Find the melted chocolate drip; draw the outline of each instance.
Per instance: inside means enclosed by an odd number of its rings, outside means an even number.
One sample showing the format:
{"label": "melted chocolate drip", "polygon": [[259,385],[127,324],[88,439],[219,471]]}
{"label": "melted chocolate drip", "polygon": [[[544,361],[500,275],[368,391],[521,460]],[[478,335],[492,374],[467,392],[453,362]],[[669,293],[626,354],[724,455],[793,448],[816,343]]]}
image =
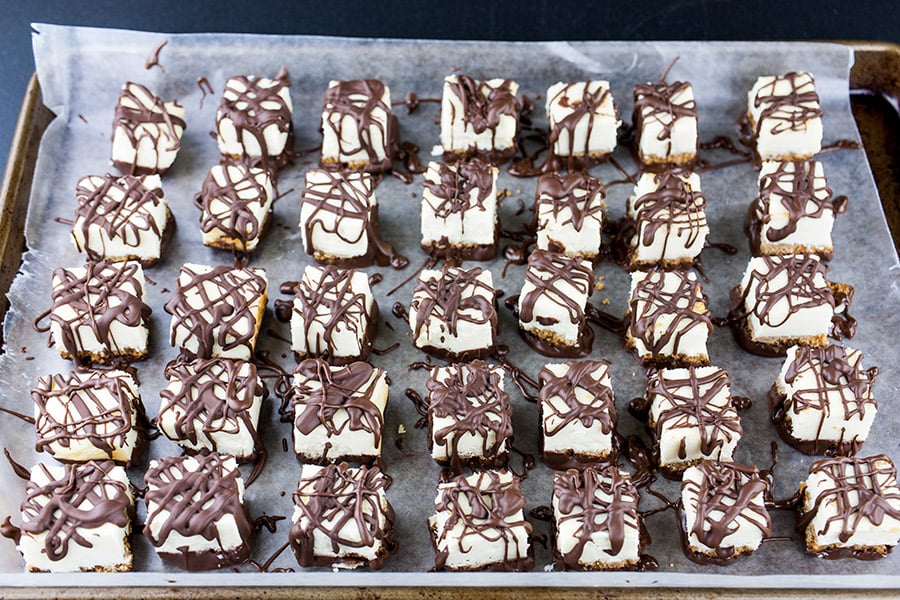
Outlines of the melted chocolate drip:
{"label": "melted chocolate drip", "polygon": [[203,104],[207,95],[211,95],[216,94],[210,83],[208,79],[204,76],[199,76],[196,81],[196,84],[201,93],[200,105],[199,107],[202,111]]}
{"label": "melted chocolate drip", "polygon": [[253,522],[253,530],[255,534],[259,534],[264,527],[270,533],[275,533],[276,531],[278,522],[286,519],[287,517],[283,516],[267,515],[263,515],[256,518]]}
{"label": "melted chocolate drip", "polygon": [[30,471],[12,458],[11,454],[7,448],[3,448],[3,452],[14,473],[21,479],[28,481],[30,478]]}
{"label": "melted chocolate drip", "polygon": [[0,406],[0,412],[6,413],[33,425],[35,422],[35,417],[31,416]]}
{"label": "melted chocolate drip", "polygon": [[393,107],[402,105],[406,107],[408,116],[412,114],[417,110],[421,103],[434,103],[441,104],[441,98],[423,97],[418,96],[416,93],[410,92],[404,96],[404,100],[392,102]]}
{"label": "melted chocolate drip", "polygon": [[[258,572],[263,573],[270,572],[270,570],[271,566],[274,562],[290,545],[290,541],[286,542],[272,553],[262,564],[252,560],[247,563],[256,568]],[[293,572],[293,569],[287,568],[288,569],[280,568],[271,571],[272,572]]]}
{"label": "melted chocolate drip", "polygon": [[161,50],[169,43],[168,39],[158,44],[152,51],[145,63],[144,68],[149,71],[153,67],[158,67],[161,71],[165,72],[165,68],[159,62]]}

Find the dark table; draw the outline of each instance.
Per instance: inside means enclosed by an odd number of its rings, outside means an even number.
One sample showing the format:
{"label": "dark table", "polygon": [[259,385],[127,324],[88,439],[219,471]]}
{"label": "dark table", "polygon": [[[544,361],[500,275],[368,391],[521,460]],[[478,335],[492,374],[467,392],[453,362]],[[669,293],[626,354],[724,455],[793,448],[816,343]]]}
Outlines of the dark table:
{"label": "dark table", "polygon": [[538,40],[823,40],[834,39],[900,42],[900,4],[895,0],[866,0],[852,3],[846,0],[789,0],[778,2],[711,0],[612,0],[593,2],[589,0],[484,0],[462,3],[413,0],[375,2],[359,0],[249,2],[245,0],[215,2],[192,0],[68,0],[0,0],[0,165],[5,165],[23,93],[34,66],[31,51],[30,22],[37,22],[139,29],[177,33],[205,31],[451,39]]}

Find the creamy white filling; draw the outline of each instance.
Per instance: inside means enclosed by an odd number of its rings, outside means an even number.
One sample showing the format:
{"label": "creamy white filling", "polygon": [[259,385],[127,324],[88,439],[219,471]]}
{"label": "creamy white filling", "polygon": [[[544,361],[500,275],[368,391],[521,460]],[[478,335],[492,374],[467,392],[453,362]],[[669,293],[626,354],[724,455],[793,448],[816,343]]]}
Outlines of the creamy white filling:
{"label": "creamy white filling", "polygon": [[[217,137],[220,153],[224,155],[235,156],[262,157],[263,151],[257,138],[259,132],[244,129],[239,137],[234,121],[220,110],[217,113]],[[280,130],[277,123],[272,123],[263,129],[262,134],[266,147],[268,157],[278,156],[285,150],[289,132]],[[284,106],[288,109],[288,114],[292,114],[292,105],[289,86],[285,86],[280,89],[275,97],[264,100],[261,104],[262,109],[279,110]],[[232,78],[227,81],[223,96],[230,101],[237,100],[239,96],[248,90],[240,79]],[[259,77],[256,82],[259,87],[270,90],[275,87],[281,85],[282,81]],[[235,106],[240,110],[252,110],[246,102],[240,102]]]}
{"label": "creamy white filling", "polygon": [[[791,162],[765,161],[762,165],[759,176],[760,188],[765,183],[771,181],[772,176],[782,165],[788,174],[780,177],[777,181],[779,191],[771,193],[764,207],[764,214],[758,217],[768,217],[763,221],[760,233],[760,241],[763,247],[783,247],[787,250],[794,246],[801,246],[818,249],[832,249],[832,231],[835,217],[832,209],[828,206],[819,217],[814,218],[803,216],[795,222],[795,231],[776,241],[768,240],[769,231],[784,229],[789,223],[790,212],[786,203],[790,201],[794,177],[805,178],[811,168],[814,179],[814,196],[823,202],[828,199],[829,193],[822,163],[814,160],[804,164],[801,172],[796,172],[796,163]],[[817,209],[814,201],[807,201],[806,210],[811,213]]]}
{"label": "creamy white filling", "polygon": [[[528,271],[543,281],[554,280],[547,290],[540,292],[535,284],[526,279],[519,296],[519,324],[522,329],[537,334],[550,334],[557,337],[571,347],[579,344],[582,323],[578,319],[584,315],[584,310],[593,287],[589,286],[583,291],[567,279],[557,277],[554,273],[539,270],[529,264]],[[532,319],[527,321],[522,316],[522,307],[526,298],[533,301]],[[592,274],[592,264],[586,260],[573,259],[572,268],[580,268]],[[564,299],[571,299],[579,308],[577,315],[570,315]]]}
{"label": "creamy white filling", "polygon": [[[698,316],[707,313],[706,302],[699,293],[694,297],[680,297],[677,302],[680,308],[691,307],[692,312],[697,313],[698,318],[687,321],[678,318],[678,333],[671,336],[667,343],[663,344],[657,353],[660,357],[680,355],[690,358],[706,357],[709,328]],[[648,356],[653,354],[651,340],[660,340],[671,331],[676,321],[675,313],[668,312],[660,312],[644,338],[634,336],[630,325],[627,332],[628,339],[632,342],[639,356]],[[632,273],[631,298],[635,298],[635,292],[647,277],[657,280],[662,277],[664,291],[669,294],[673,293],[680,287],[678,274],[668,272],[650,272],[636,271]],[[638,300],[637,309],[632,315],[632,320],[647,312],[648,300]],[[692,271],[686,274],[691,279],[697,279]]]}
{"label": "creamy white filling", "polygon": [[[449,315],[445,314],[443,308],[435,304],[414,342],[418,348],[431,347],[443,350],[455,354],[492,347],[494,340],[495,332],[489,320],[482,323],[472,321],[485,321],[485,315],[473,308],[466,308],[459,311],[461,318],[457,319],[455,333],[451,331],[449,324]],[[462,288],[460,292],[462,299],[480,297],[494,304],[492,276],[491,272],[485,269],[477,276],[477,280],[483,284]],[[425,292],[414,292],[409,315],[409,325],[414,334],[418,307],[428,301],[429,295]],[[420,281],[440,280],[445,274],[439,270],[425,269],[420,276]],[[448,272],[452,274],[461,270],[452,267]]]}
{"label": "creamy white filling", "polygon": [[[444,237],[451,246],[478,245],[490,245],[496,243],[495,233],[498,216],[498,208],[496,182],[499,169],[493,165],[489,166],[492,178],[491,188],[482,203],[483,209],[478,207],[478,196],[483,191],[475,188],[470,190],[466,210],[450,212],[446,217],[438,215],[435,209],[441,205],[444,200],[434,195],[429,188],[424,186],[421,209],[422,244],[439,243]],[[427,183],[440,184],[439,163],[431,161],[424,176]],[[456,173],[457,167],[451,164],[446,167]]]}
{"label": "creamy white filling", "polygon": [[[626,212],[627,216],[636,220],[637,231],[631,241],[636,261],[643,263],[654,263],[666,261],[689,261],[699,256],[703,249],[710,230],[707,221],[702,197],[695,198],[688,207],[679,206],[679,211],[665,210],[654,214],[654,220],[669,218],[668,222],[663,223],[657,228],[650,244],[645,243],[644,238],[651,223],[641,218],[641,213],[634,209],[636,204],[642,197],[659,191],[659,175],[649,172],[642,174],[635,186],[633,194],[627,199]],[[689,193],[701,193],[700,178],[696,173],[681,173],[674,176],[684,182],[686,188]]]}
{"label": "creamy white filling", "polygon": [[[588,427],[579,419],[574,419],[559,429],[560,424],[572,410],[560,396],[542,397],[542,431],[544,451],[564,453],[570,451],[580,454],[587,454],[601,456],[610,453],[613,449],[613,431],[604,434],[600,419],[595,419]],[[597,406],[601,404],[593,394],[583,387],[577,385],[574,389],[575,400],[582,406]],[[608,367],[600,366],[589,375],[597,383],[612,392]],[[569,363],[547,364],[547,369],[557,377],[564,377],[571,367]],[[555,433],[548,435],[550,431]]]}
{"label": "creamy white filling", "polygon": [[[756,99],[765,88],[765,95],[787,96],[794,92],[790,82],[782,77],[764,76],[758,78],[748,94],[748,113],[751,125],[755,125],[758,132],[756,143],[757,152],[762,160],[776,160],[794,158],[808,158],[820,152],[823,130],[821,117],[813,117],[793,127],[790,121],[784,121],[805,108],[819,108],[819,101],[802,102],[798,105],[784,105],[760,123],[761,114],[770,108],[771,102],[764,102],[756,106]],[[801,73],[798,82],[797,93],[801,94],[815,91],[815,83],[810,73]]]}
{"label": "creamy white filling", "polygon": [[553,201],[546,193],[536,199],[537,223],[537,238],[536,247],[541,250],[549,250],[552,241],[564,248],[563,253],[568,256],[595,257],[599,252],[602,240],[602,212],[597,208],[604,203],[604,195],[601,191],[588,198],[586,190],[578,188],[574,193],[580,211],[586,215],[579,230],[575,227],[572,210],[567,206],[555,211]]}
{"label": "creamy white filling", "polygon": [[[114,127],[111,155],[111,160],[155,171],[165,171],[173,164],[180,147],[179,143],[185,129],[179,124],[173,121],[171,129],[167,122],[139,122],[129,131],[125,126],[118,124]],[[130,97],[120,97],[119,104],[124,107],[137,110],[150,110],[156,114],[162,114],[156,104],[157,98],[151,95],[143,86],[125,84],[137,99],[140,106]],[[186,113],[184,108],[175,101],[163,102],[163,109],[172,117],[183,121]],[[171,136],[174,129],[175,137]]]}
{"label": "creamy white filling", "polygon": [[[299,226],[304,247],[312,247],[314,251],[328,257],[345,258],[352,258],[366,255],[370,244],[368,226],[377,203],[369,173],[347,172],[342,175],[340,184],[346,192],[353,195],[365,209],[365,215],[344,214],[339,218],[337,213],[343,212],[340,190],[334,190],[332,186],[332,176],[327,172],[314,169],[306,173],[305,179],[307,191],[315,195],[336,196],[325,201],[329,206],[336,207],[336,211],[327,209],[316,210],[315,203],[302,199]],[[306,231],[311,222],[311,232]]]}
{"label": "creamy white filling", "polygon": [[[676,118],[671,112],[657,112],[649,106],[642,109],[645,116],[652,114],[652,118],[643,120],[643,126],[638,133],[638,142],[640,153],[643,157],[664,161],[680,155],[696,156],[698,135],[698,120],[696,116],[681,116]],[[684,105],[694,100],[693,87],[689,83],[679,89],[670,99],[672,105]],[[666,128],[671,128],[667,135]]]}
{"label": "creamy white filling", "polygon": [[[209,214],[223,217],[223,225],[229,232],[217,227],[202,232],[203,244],[212,245],[224,239],[232,240],[235,248],[245,251],[252,251],[258,246],[261,234],[269,218],[274,200],[272,180],[268,172],[260,168],[249,168],[235,164],[223,165],[214,165],[210,170],[210,174],[218,185],[223,187],[235,185],[235,192],[238,198],[247,201],[246,211],[250,213],[258,226],[257,234],[249,238],[249,231],[244,232],[248,237],[245,245],[234,237],[234,219],[236,215],[233,201],[218,197],[208,198],[208,208],[204,210],[200,220],[206,219]],[[256,187],[247,181],[248,177],[262,187],[264,195],[260,196]]]}
{"label": "creamy white filling", "polygon": [[[554,144],[553,151],[558,156],[606,155],[615,149],[617,141],[617,129],[622,123],[616,116],[612,95],[607,92],[601,102],[593,107],[591,111],[581,116],[572,129],[574,139],[570,139],[569,128],[560,128],[558,137]],[[593,95],[603,90],[609,90],[609,82],[601,80],[568,83],[558,82],[548,88],[545,107],[551,131],[555,130],[561,122],[574,112],[576,107],[580,104],[586,92]]]}
{"label": "creamy white filling", "polygon": [[[373,151],[377,162],[384,160],[388,155],[389,151],[386,145],[385,133],[389,131],[390,112],[375,104],[365,117],[369,120],[369,126],[364,129],[367,138],[360,140],[360,123],[354,115],[342,113],[332,105],[326,104],[321,115],[323,138],[321,154],[323,162],[335,162],[355,164],[370,164],[369,150]],[[347,98],[357,110],[362,110],[370,98],[363,94],[352,94]],[[385,107],[391,107],[391,98],[389,86],[384,85],[384,92],[380,99]],[[330,88],[340,85],[340,81],[333,80],[328,83]],[[343,152],[344,149],[356,149],[349,153]]]}
{"label": "creamy white filling", "polygon": [[[479,133],[465,120],[466,108],[462,101],[452,89],[458,80],[456,74],[445,77],[442,96],[440,124],[440,141],[443,151],[461,153],[473,150],[482,151],[503,150],[513,147],[518,129],[518,115],[500,114],[496,128],[487,128]],[[484,81],[481,87],[482,94],[487,98],[492,90],[502,86],[506,80],[498,78]],[[516,95],[519,85],[515,82],[511,82],[509,86],[510,93]]]}

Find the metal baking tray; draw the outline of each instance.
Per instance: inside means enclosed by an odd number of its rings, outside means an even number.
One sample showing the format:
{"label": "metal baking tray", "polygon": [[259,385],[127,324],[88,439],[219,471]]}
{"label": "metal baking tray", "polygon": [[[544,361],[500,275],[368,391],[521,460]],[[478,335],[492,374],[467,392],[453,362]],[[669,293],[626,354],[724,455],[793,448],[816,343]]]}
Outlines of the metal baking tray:
{"label": "metal baking tray", "polygon": [[[508,588],[521,585],[514,574],[430,574],[427,585],[405,573],[348,573],[339,580],[328,578],[317,586],[314,571],[302,586],[287,585],[277,574],[242,573],[240,583],[221,586],[221,574],[155,573],[156,583],[134,585],[128,574],[86,574],[79,576],[80,587],[59,587],[52,576],[35,574],[0,577],[0,594],[4,597],[109,597],[144,598],[188,595],[199,598],[238,597],[385,598],[429,597],[480,598],[504,597],[537,598],[547,596],[574,598],[593,597],[601,590],[606,598],[672,598],[698,594],[711,598],[806,597],[811,590],[802,591],[791,588],[810,587],[793,575],[733,577],[729,588],[715,588],[692,574],[666,573],[667,587],[658,587],[653,574],[603,573],[592,579],[557,579],[530,578],[530,587]],[[875,43],[843,42],[853,48],[856,57],[850,78],[852,108],[876,182],[895,246],[900,248],[900,153],[897,148],[900,125],[898,102],[900,95],[900,46]],[[25,244],[23,231],[39,145],[43,132],[55,116],[43,103],[37,76],[31,78],[24,98],[1,190],[3,203],[0,224],[0,316],[5,315],[9,303],[5,295],[19,267]],[[816,597],[845,597],[846,589],[815,590]],[[882,580],[878,587],[900,585]],[[839,582],[830,581],[832,588],[842,587]],[[889,590],[869,591],[880,594]]]}

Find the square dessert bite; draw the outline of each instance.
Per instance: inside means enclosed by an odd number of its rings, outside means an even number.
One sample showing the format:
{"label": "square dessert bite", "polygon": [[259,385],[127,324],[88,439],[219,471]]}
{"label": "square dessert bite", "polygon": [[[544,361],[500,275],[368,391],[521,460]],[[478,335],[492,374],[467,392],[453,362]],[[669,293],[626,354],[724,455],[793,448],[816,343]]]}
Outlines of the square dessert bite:
{"label": "square dessert bite", "polygon": [[[618,118],[608,82],[600,80],[567,83],[558,82],[547,89],[545,106],[550,128],[549,142],[553,156],[562,158],[602,160],[606,158],[614,151],[617,141],[617,129],[622,124]],[[578,162],[572,161],[571,165],[576,166]]]}
{"label": "square dessert bite", "polygon": [[283,66],[274,79],[254,76],[233,76],[226,81],[222,100],[216,115],[217,140],[220,154],[238,160],[242,160],[253,166],[262,166],[275,172],[293,160],[293,137],[292,106],[289,77]]}
{"label": "square dessert bite", "polygon": [[519,478],[505,470],[478,471],[468,476],[460,475],[438,485],[434,513],[428,520],[435,552],[435,570],[460,571],[490,570],[495,571],[530,571],[534,563],[531,541],[532,525],[524,518],[525,499],[521,492]]}
{"label": "square dessert bite", "polygon": [[52,305],[49,311],[40,317],[49,316],[51,337],[63,358],[71,358],[77,363],[91,363],[108,364],[115,360],[139,360],[145,358],[148,352],[149,320],[152,309],[145,303],[146,291],[143,270],[138,262],[131,261],[115,263],[102,261],[80,267],[55,269],[52,276]]}
{"label": "square dessert bite", "polygon": [[392,169],[394,155],[399,146],[397,121],[391,110],[391,97],[389,88],[379,80],[330,81],[325,97],[322,112],[322,128],[323,138],[320,163],[323,167],[331,165],[353,169],[361,169],[371,172],[382,172]]}
{"label": "square dessert bite", "polygon": [[232,455],[239,461],[253,461],[265,448],[257,430],[261,405],[267,395],[267,390],[258,374],[256,365],[250,362],[219,358],[191,360],[180,358],[166,366],[165,373],[168,383],[167,387],[160,392],[161,404],[155,423],[164,435],[190,453],[206,450]]}
{"label": "square dessert bite", "polygon": [[238,252],[253,252],[269,225],[274,199],[272,175],[268,170],[226,159],[220,164],[213,166],[208,173],[200,192],[194,199],[195,206],[201,210],[200,225],[204,244],[211,247]]}
{"label": "square dessert bite", "polygon": [[626,345],[645,366],[680,366],[708,364],[707,339],[713,329],[701,283],[692,271],[637,271],[632,273],[631,293],[626,316]]}
{"label": "square dessert bite", "polygon": [[645,544],[649,543],[638,508],[639,493],[628,474],[613,465],[599,469],[589,467],[581,471],[574,469],[554,473],[552,498],[554,547],[553,555],[557,566],[566,570],[616,570],[638,568]]}
{"label": "square dessert bite", "polygon": [[596,464],[614,459],[615,455],[614,439],[617,417],[610,377],[610,364],[606,361],[571,361],[566,363],[548,364],[540,371],[539,378],[541,386],[538,398],[539,413],[541,421],[541,459],[552,468],[562,468],[575,467],[586,464]]}
{"label": "square dessert bite", "polygon": [[88,176],[79,180],[76,190],[77,207],[72,232],[73,242],[78,250],[86,253],[91,261],[107,260],[112,261],[138,260],[145,266],[152,266],[159,261],[164,248],[171,237],[174,220],[164,196],[158,175],[116,177],[108,174],[102,176]]}
{"label": "square dessert bite", "polygon": [[440,142],[443,152],[463,156],[480,155],[493,162],[502,162],[515,155],[515,142],[519,125],[520,102],[516,96],[519,87],[517,83],[508,79],[477,80],[465,75],[455,74],[445,77],[443,86],[440,121]]}
{"label": "square dessert bite", "polygon": [[292,388],[288,392],[293,414],[293,431],[294,449],[299,459],[306,463],[325,464],[343,460],[371,463],[381,457],[384,423],[384,412],[389,396],[388,378],[384,370],[363,362],[355,362],[342,366],[332,366],[320,359],[306,359],[294,369]]}
{"label": "square dessert bite", "polygon": [[737,445],[743,434],[740,419],[732,401],[730,381],[727,371],[713,366],[661,369],[650,373],[644,398],[649,404],[648,426],[654,439],[658,465],[663,472],[677,476],[688,467],[706,459],[731,463]]}
{"label": "square dessert bite", "polygon": [[249,360],[253,355],[261,322],[265,311],[267,296],[267,281],[264,269],[254,268],[234,268],[224,265],[216,267],[186,263],[181,267],[176,290],[164,309],[172,315],[170,334],[171,344],[199,358],[219,357]]}
{"label": "square dessert bite", "polygon": [[378,206],[374,191],[376,182],[370,174],[361,172],[347,172],[312,169],[305,174],[305,187],[301,197],[300,226],[301,236],[306,252],[320,262],[332,263],[348,267],[365,267],[374,263],[378,241]]}
{"label": "square dessert bite", "polygon": [[868,457],[840,457],[821,459],[809,467],[809,476],[800,488],[801,504],[798,510],[797,529],[805,534],[806,549],[809,554],[827,558],[853,558],[869,560],[885,557],[900,540],[900,491],[898,487],[896,466],[884,454]]}
{"label": "square dessert bite", "polygon": [[345,568],[363,566],[380,570],[398,547],[392,539],[395,513],[385,494],[392,481],[378,466],[354,468],[343,463],[324,466],[304,465],[293,499],[294,503],[293,524],[290,529],[290,543],[299,564],[304,567],[320,566]]}
{"label": "square dessert bite", "polygon": [[700,178],[695,172],[666,170],[658,173],[644,172],[636,183],[633,194],[627,201],[626,217],[634,226],[633,235],[629,241],[629,267],[636,268],[658,265],[667,268],[690,267],[703,250],[709,231],[705,210],[706,200],[701,190]]}
{"label": "square dessert bite", "polygon": [[520,330],[526,342],[541,354],[558,357],[576,357],[585,356],[590,352],[593,340],[593,331],[586,322],[585,307],[593,289],[594,278],[591,263],[585,260],[535,249],[529,256],[525,276],[525,282],[518,298],[518,317]]}
{"label": "square dessert bite", "polygon": [[185,570],[194,571],[210,570],[243,563],[249,558],[252,549],[253,527],[243,502],[244,484],[235,459],[231,456],[210,453],[191,456],[170,457],[152,461],[145,475],[147,514],[143,531],[161,558]]}
{"label": "square dessert bite", "polygon": [[445,266],[441,270],[423,269],[415,286],[409,312],[409,322],[415,346],[442,359],[467,360],[487,357],[496,347],[498,320],[492,276],[490,271],[476,267],[466,270],[460,268]]}
{"label": "square dessert bite", "polygon": [[593,259],[599,254],[602,238],[602,229],[605,210],[605,188],[599,180],[581,171],[568,174],[550,173],[542,175],[538,180],[535,193],[534,218],[537,249],[585,259]]}
{"label": "square dessert bite", "polygon": [[123,465],[138,461],[147,441],[145,415],[137,383],[133,375],[120,369],[103,370],[95,369],[83,369],[64,374],[48,375],[40,378],[31,393],[34,407],[36,450],[46,452],[62,462],[83,462],[89,460],[112,460]]}
{"label": "square dessert bite", "polygon": [[378,308],[371,291],[367,275],[363,272],[338,268],[330,265],[323,267],[307,266],[300,281],[294,287],[294,298],[290,315],[292,349],[299,360],[308,357],[321,357],[333,364],[343,364],[368,358],[378,325]]}
{"label": "square dessert bite", "polygon": [[700,564],[726,565],[741,556],[752,554],[771,533],[771,519],[765,504],[767,484],[755,466],[747,466],[711,461],[704,461],[685,470],[681,487],[682,515],[682,539],[685,555],[691,560]]}
{"label": "square dessert bite", "polygon": [[878,403],[871,391],[879,368],[862,369],[862,353],[855,349],[830,345],[823,347],[793,346],[787,350],[787,358],[769,394],[771,417],[784,441],[808,455],[852,455],[857,453],[867,438],[878,408]]}
{"label": "square dessert bite", "polygon": [[422,231],[422,247],[425,252],[435,257],[451,257],[468,260],[491,260],[497,254],[498,208],[496,182],[499,169],[475,157],[450,163],[430,162],[425,174],[421,213]]}
{"label": "square dessert bite", "polygon": [[678,82],[668,83],[661,81],[656,83],[645,83],[636,85],[634,89],[634,122],[638,160],[644,165],[688,165],[696,162],[699,146],[697,109],[692,85],[688,82]]}
{"label": "square dessert bite", "polygon": [[823,132],[822,113],[813,75],[806,72],[791,72],[781,76],[763,76],[758,78],[748,94],[748,104],[747,117],[757,156],[761,160],[801,160],[809,158],[820,152]]}
{"label": "square dessert bite", "polygon": [[486,468],[505,467],[509,458],[509,448],[512,441],[512,406],[508,395],[504,390],[504,367],[497,365],[490,365],[479,359],[468,363],[454,364],[443,367],[434,367],[427,381],[429,438],[432,456],[439,464],[449,465],[457,472],[461,465]]}
{"label": "square dessert bite", "polygon": [[115,167],[124,173],[134,175],[165,174],[173,163],[181,146],[180,141],[185,129],[185,109],[175,101],[166,102],[157,97],[144,86],[133,82],[128,82],[123,85],[116,107],[113,125],[111,159]]}
{"label": "square dessert bite", "polygon": [[76,572],[83,571],[120,572],[132,570],[133,562],[130,535],[135,510],[133,493],[124,468],[109,461],[90,461],[82,464],[50,465],[39,464],[31,468],[21,507],[22,524],[18,532],[17,546],[24,559],[28,570],[34,572]]}
{"label": "square dessert bite", "polygon": [[[782,256],[763,256],[751,258],[739,286],[732,290],[732,328],[739,342],[748,351],[770,355],[784,355],[788,347],[797,344],[812,346],[824,346],[833,328],[832,321],[836,314],[838,284],[830,284],[826,279],[828,268],[816,255],[799,254]],[[852,288],[843,286],[850,289],[849,293],[841,292],[847,305],[852,297]]]}
{"label": "square dessert bite", "polygon": [[753,255],[780,255],[802,253],[815,253],[829,260],[833,256],[832,231],[836,213],[847,205],[832,201],[832,192],[827,183],[821,161],[797,161],[791,162],[767,161],[762,163],[759,178],[759,198],[752,204],[748,218],[748,228]]}

